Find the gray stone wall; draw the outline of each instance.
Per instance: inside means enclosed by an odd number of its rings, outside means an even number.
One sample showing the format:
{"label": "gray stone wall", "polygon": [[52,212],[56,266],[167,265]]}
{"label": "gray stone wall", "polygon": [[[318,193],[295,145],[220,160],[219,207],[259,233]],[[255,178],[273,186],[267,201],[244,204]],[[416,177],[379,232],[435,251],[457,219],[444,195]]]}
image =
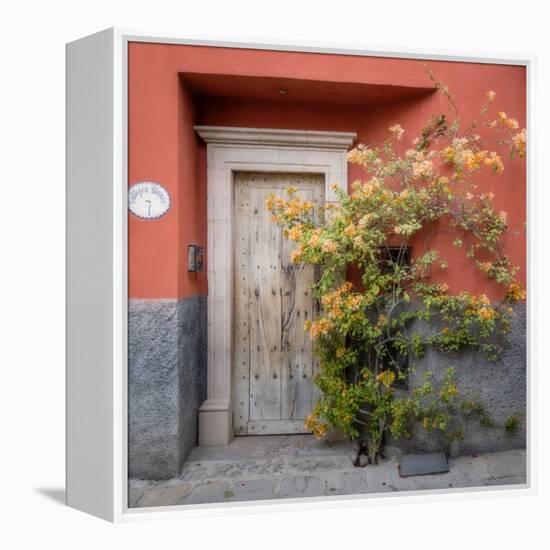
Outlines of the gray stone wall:
{"label": "gray stone wall", "polygon": [[[465,422],[465,438],[450,445],[446,439],[435,432],[428,433],[419,426],[415,426],[410,439],[389,440],[388,445],[404,452],[421,452],[444,451],[456,456],[466,454],[497,451],[526,447],[526,308],[525,304],[515,304],[511,322],[511,332],[509,336],[509,343],[500,361],[494,362],[489,361],[479,352],[443,353],[429,349],[421,360],[413,360],[414,370],[410,377],[410,387],[422,384],[426,370],[432,371],[436,380],[441,379],[448,367],[454,367],[457,384],[461,393],[478,398],[485,406],[487,411],[496,424],[496,427],[486,427],[473,420]],[[503,425],[507,418],[518,412],[522,414],[521,426],[518,432],[512,435],[505,432]]]}
{"label": "gray stone wall", "polygon": [[129,439],[128,444],[129,478],[164,479],[177,475],[192,448],[196,445],[198,408],[206,396],[206,296],[197,296],[179,300],[149,300],[133,299],[129,301],[128,352],[128,405]]}
{"label": "gray stone wall", "polygon": [[[196,444],[198,408],[206,397],[206,296],[195,296],[182,300],[129,300],[129,370],[128,375],[129,449],[129,477],[141,479],[168,479],[179,473],[189,453]],[[497,425],[493,427],[485,427],[474,421],[465,422],[465,439],[452,445],[442,436],[434,432],[428,433],[418,426],[413,429],[411,439],[387,440],[387,452],[428,452],[439,450],[456,455],[524,448],[526,443],[526,309],[524,304],[516,304],[514,308],[510,341],[501,360],[497,362],[488,362],[480,352],[444,353],[428,350],[423,359],[414,361],[414,370],[410,378],[410,387],[421,384],[425,370],[430,370],[438,380],[450,366],[455,368],[455,375],[461,392],[479,398]],[[518,412],[523,414],[520,431],[512,435],[506,433],[502,427],[508,416]]]}

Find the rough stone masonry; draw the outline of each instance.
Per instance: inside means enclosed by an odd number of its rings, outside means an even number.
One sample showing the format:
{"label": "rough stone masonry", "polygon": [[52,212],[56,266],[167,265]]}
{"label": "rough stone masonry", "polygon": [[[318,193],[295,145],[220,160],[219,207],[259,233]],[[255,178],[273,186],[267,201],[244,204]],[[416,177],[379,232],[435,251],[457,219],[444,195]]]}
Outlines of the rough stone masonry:
{"label": "rough stone masonry", "polygon": [[196,296],[180,300],[149,300],[133,299],[129,301],[129,311],[128,360],[129,364],[128,381],[129,441],[128,449],[130,477],[146,479],[166,479],[178,474],[186,458],[196,444],[198,408],[206,396],[206,296]]}
{"label": "rough stone masonry", "polygon": [[[443,451],[453,456],[500,451],[525,448],[526,442],[527,367],[526,362],[526,305],[518,302],[513,308],[509,341],[501,358],[497,361],[490,361],[480,352],[475,350],[452,353],[442,353],[428,348],[423,359],[411,361],[413,367],[410,377],[409,386],[413,387],[423,384],[425,371],[431,371],[436,380],[441,379],[447,369],[453,366],[458,387],[463,395],[472,397],[480,401],[495,424],[494,428],[485,426],[474,420],[465,421],[465,438],[452,444],[442,435],[435,432],[427,432],[418,426],[413,429],[410,439],[390,440],[388,445],[397,447],[400,452],[426,452]],[[512,415],[518,413],[521,419],[518,431],[512,435],[503,430],[504,422]]]}
{"label": "rough stone masonry", "polygon": [[[149,300],[131,299],[129,305],[129,388],[129,477],[137,479],[168,479],[178,475],[196,442],[198,408],[206,396],[206,296],[195,296],[181,300]],[[453,456],[526,448],[526,308],[524,304],[515,304],[512,318],[510,340],[502,359],[491,363],[479,352],[441,353],[428,349],[423,359],[414,361],[414,369],[410,378],[410,387],[421,384],[425,370],[432,371],[436,379],[441,377],[448,367],[455,367],[455,375],[461,392],[479,398],[495,422],[496,427],[485,427],[474,421],[466,423],[465,438],[451,446],[444,437],[415,428],[410,439],[388,440],[388,453],[443,451]],[[502,427],[508,416],[519,412],[522,416],[520,428],[516,434],[507,434]]]}

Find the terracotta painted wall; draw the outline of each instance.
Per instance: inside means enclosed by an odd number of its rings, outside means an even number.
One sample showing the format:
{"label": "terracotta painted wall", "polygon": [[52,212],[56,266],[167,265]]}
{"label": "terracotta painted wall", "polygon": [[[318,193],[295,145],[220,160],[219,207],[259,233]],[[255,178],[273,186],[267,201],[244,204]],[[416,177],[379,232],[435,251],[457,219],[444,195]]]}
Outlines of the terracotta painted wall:
{"label": "terracotta painted wall", "polygon": [[[406,130],[403,147],[408,148],[407,141],[416,135],[431,114],[448,111],[442,94],[424,92],[432,85],[419,61],[354,56],[132,43],[129,51],[129,181],[154,180],[166,186],[172,197],[172,209],[163,219],[150,222],[129,216],[129,291],[132,298],[179,298],[206,292],[206,273],[192,274],[187,273],[187,244],[206,244],[206,160],[204,144],[198,142],[192,129],[193,124],[356,131],[360,142],[378,143],[387,137],[387,127],[398,121]],[[430,62],[430,67],[455,93],[462,120],[471,121],[477,114],[489,88],[497,91],[495,110],[502,110],[517,118],[521,128],[526,124],[525,71],[523,67],[445,62]],[[508,161],[504,175],[486,177],[484,190],[495,193],[495,207],[506,211],[512,231],[523,231],[526,212],[525,161]],[[468,259],[450,245],[452,239],[447,234],[434,243],[449,260],[450,268],[444,273],[434,273],[434,278],[443,278],[455,290],[466,289],[498,298],[499,289],[485,280]],[[254,83],[263,78],[296,79],[306,92],[310,81],[328,81],[333,87],[334,101],[325,93],[322,102],[316,102],[313,85],[311,100],[265,96],[265,90],[255,93]],[[224,90],[208,97],[199,94],[186,84],[186,73],[209,75],[236,77],[250,77],[250,84],[243,98],[222,97]],[[392,103],[376,97],[364,104],[338,99],[338,90],[355,84],[389,86],[383,90],[396,90]],[[521,267],[520,278],[525,279],[525,240],[523,236],[511,240],[507,248],[513,262]],[[349,181],[363,177],[360,169],[350,165]],[[423,92],[399,99],[401,92],[397,86]]]}

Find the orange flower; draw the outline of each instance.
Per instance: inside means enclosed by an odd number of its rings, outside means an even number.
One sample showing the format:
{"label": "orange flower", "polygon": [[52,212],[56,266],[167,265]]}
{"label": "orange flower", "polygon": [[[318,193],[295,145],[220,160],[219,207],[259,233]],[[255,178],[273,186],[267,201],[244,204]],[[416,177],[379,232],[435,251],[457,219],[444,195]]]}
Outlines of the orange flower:
{"label": "orange flower", "polygon": [[355,236],[356,232],[357,231],[355,226],[353,224],[349,224],[344,230],[344,233],[347,237],[352,238]]}
{"label": "orange flower", "polygon": [[386,370],[381,372],[377,375],[376,380],[381,383],[386,387],[390,387],[393,383],[396,377],[395,373],[389,370]]}
{"label": "orange flower", "polygon": [[489,271],[493,266],[492,262],[481,262],[479,265],[480,269],[485,273],[488,273]]}
{"label": "orange flower", "polygon": [[406,199],[407,199],[410,194],[410,191],[407,189],[403,189],[405,190],[401,191],[399,195],[401,199],[405,200]]}
{"label": "orange flower", "polygon": [[288,230],[288,236],[291,240],[296,241],[297,241],[302,238],[303,232],[301,226],[295,226]]}
{"label": "orange flower", "polygon": [[487,320],[491,320],[495,318],[496,314],[494,310],[489,307],[484,306],[478,310],[478,314],[480,318]]}
{"label": "orange flower", "polygon": [[323,243],[321,248],[323,252],[328,253],[333,253],[337,251],[337,247],[335,243],[330,239],[326,239]]}
{"label": "orange flower", "polygon": [[517,120],[513,118],[510,118],[506,120],[506,125],[511,129],[516,129],[520,126],[519,125]]}
{"label": "orange flower", "polygon": [[519,157],[524,157],[526,149],[526,130],[522,129],[521,131],[512,137],[512,149],[517,153]]}
{"label": "orange flower", "polygon": [[486,294],[480,294],[477,299],[481,304],[488,305],[490,304],[490,301]]}
{"label": "orange flower", "polygon": [[293,186],[289,186],[286,190],[286,191],[289,196],[293,195],[297,192],[297,188]]}
{"label": "orange flower", "polygon": [[396,140],[401,140],[403,135],[405,131],[399,124],[395,124],[388,128],[388,129],[394,136]]}
{"label": "orange flower", "polygon": [[455,150],[451,147],[449,146],[442,150],[443,157],[445,161],[450,163],[454,162],[455,158]]}
{"label": "orange flower", "polygon": [[291,256],[290,258],[292,263],[299,263],[301,260],[301,256],[303,252],[303,250],[301,246],[291,252]]}
{"label": "orange flower", "polygon": [[433,172],[433,165],[432,161],[428,160],[424,160],[422,161],[412,162],[412,173],[414,177],[421,178],[427,178],[431,176]]}
{"label": "orange flower", "polygon": [[328,429],[326,424],[322,423],[314,413],[311,413],[304,422],[304,426],[306,430],[311,430],[316,439],[320,439],[326,435]]}
{"label": "orange flower", "polygon": [[314,234],[309,238],[308,243],[308,245],[312,247],[316,247],[319,244],[320,240],[319,236],[318,234]]}
{"label": "orange flower", "polygon": [[492,168],[495,173],[502,173],[504,170],[504,166],[500,156],[494,151],[489,154],[491,155],[483,160],[484,164]]}
{"label": "orange flower", "polygon": [[356,310],[361,306],[362,302],[362,297],[359,295],[352,295],[347,298],[346,303],[346,307],[347,307],[352,310]]}
{"label": "orange flower", "polygon": [[333,328],[333,324],[328,318],[322,318],[312,323],[309,330],[310,334],[313,339],[317,338],[317,337],[326,335]]}
{"label": "orange flower", "polygon": [[526,296],[526,291],[522,286],[515,282],[514,282],[509,285],[506,296],[508,300],[513,301],[525,300]]}

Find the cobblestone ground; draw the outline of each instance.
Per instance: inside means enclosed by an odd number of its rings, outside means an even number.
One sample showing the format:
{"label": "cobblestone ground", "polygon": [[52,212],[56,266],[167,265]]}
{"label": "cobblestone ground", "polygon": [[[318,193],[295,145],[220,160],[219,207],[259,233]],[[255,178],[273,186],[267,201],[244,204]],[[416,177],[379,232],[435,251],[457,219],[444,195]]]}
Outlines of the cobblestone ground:
{"label": "cobblestone ground", "polygon": [[526,454],[523,449],[449,459],[449,473],[400,478],[398,468],[399,457],[390,458],[374,466],[355,468],[352,463],[357,453],[355,443],[345,442],[328,444],[324,441],[317,441],[310,435],[292,435],[288,436],[260,436],[236,438],[229,446],[211,447],[198,447],[193,450],[179,477],[166,481],[129,480],[129,507],[144,507],[306,497],[334,495],[378,493],[384,492],[520,484],[526,482]]}

